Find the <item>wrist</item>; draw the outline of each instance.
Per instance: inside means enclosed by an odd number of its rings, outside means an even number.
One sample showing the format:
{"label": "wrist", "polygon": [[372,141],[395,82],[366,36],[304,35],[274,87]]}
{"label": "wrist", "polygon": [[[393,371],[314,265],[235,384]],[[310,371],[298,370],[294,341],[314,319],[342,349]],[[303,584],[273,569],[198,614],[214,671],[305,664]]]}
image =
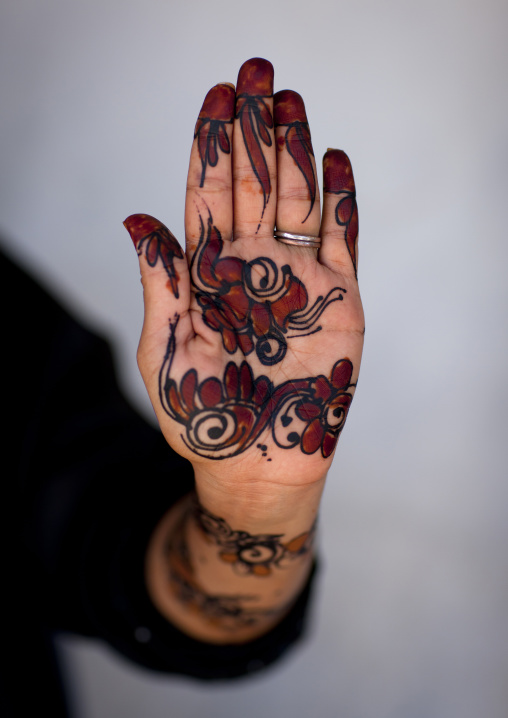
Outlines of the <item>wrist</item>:
{"label": "wrist", "polygon": [[310,483],[293,485],[286,483],[269,482],[264,479],[249,477],[248,481],[237,475],[226,474],[218,476],[199,466],[195,470],[196,492],[198,502],[208,511],[224,519],[231,525],[235,525],[249,531],[264,532],[297,532],[309,529],[316,521],[326,477],[326,473]]}

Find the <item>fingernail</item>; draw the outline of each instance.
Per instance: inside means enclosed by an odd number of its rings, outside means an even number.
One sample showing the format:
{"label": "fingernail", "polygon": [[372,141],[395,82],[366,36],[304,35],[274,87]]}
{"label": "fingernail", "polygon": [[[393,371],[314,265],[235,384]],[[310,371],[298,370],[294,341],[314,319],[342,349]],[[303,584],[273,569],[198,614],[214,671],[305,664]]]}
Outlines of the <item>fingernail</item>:
{"label": "fingernail", "polygon": [[276,125],[287,125],[297,121],[307,123],[307,119],[304,102],[301,96],[297,93],[291,90],[284,90],[277,92],[274,96],[274,119]]}
{"label": "fingernail", "polygon": [[325,154],[323,160],[324,186],[324,191],[334,193],[345,191],[355,192],[355,186],[351,163],[346,153],[341,150],[329,148]]}
{"label": "fingernail", "polygon": [[244,63],[241,67],[239,72],[237,86],[237,95],[245,94],[263,96],[271,96],[273,93],[273,82],[274,72],[272,64],[268,61],[262,58],[252,58]]}
{"label": "fingernail", "polygon": [[139,241],[145,237],[164,226],[159,221],[150,215],[142,214],[132,214],[124,220],[123,224],[129,233],[135,247],[137,248]]}

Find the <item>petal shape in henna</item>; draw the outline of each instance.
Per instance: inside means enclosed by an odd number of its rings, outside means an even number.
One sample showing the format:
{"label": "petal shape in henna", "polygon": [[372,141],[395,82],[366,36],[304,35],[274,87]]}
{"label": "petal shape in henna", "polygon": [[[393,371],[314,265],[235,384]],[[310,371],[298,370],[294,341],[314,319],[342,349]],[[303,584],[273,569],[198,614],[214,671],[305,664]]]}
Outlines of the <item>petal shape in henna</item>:
{"label": "petal shape in henna", "polygon": [[332,392],[330,384],[327,378],[321,375],[316,378],[314,385],[314,396],[319,399],[325,402],[330,398]]}
{"label": "petal shape in henna", "polygon": [[190,414],[195,408],[195,393],[197,386],[197,373],[195,369],[190,369],[184,376],[180,385],[180,394],[182,401]]}
{"label": "petal shape in henna", "polygon": [[322,454],[324,458],[328,458],[333,452],[337,443],[338,439],[338,434],[334,434],[329,431],[326,431],[324,436],[322,444]]}
{"label": "petal shape in henna", "polygon": [[[215,277],[221,284],[228,283],[238,283],[242,282],[243,274],[243,268],[244,264],[243,260],[237,257],[226,257],[224,258],[218,258],[215,264]],[[222,252],[222,246],[220,250]]]}
{"label": "petal shape in henna", "polygon": [[226,393],[226,399],[233,399],[237,398],[239,390],[239,374],[237,366],[233,362],[229,362],[226,368],[224,378],[224,382]]}
{"label": "petal shape in henna", "polygon": [[344,389],[349,386],[353,370],[353,365],[349,359],[344,359],[337,362],[332,369],[331,378],[331,382],[334,387],[338,389]]}
{"label": "petal shape in henna", "polygon": [[221,280],[216,276],[215,267],[224,245],[220,232],[212,223],[211,218],[208,218],[206,236],[203,242],[204,230],[204,225],[201,220],[201,236],[197,251],[194,255],[192,264],[194,264],[194,260],[197,256],[197,270],[199,278],[205,286],[218,289],[221,287]]}
{"label": "petal shape in henna", "polygon": [[245,356],[249,355],[254,349],[254,344],[249,334],[245,333],[237,334],[237,343],[240,348],[242,352]]}
{"label": "petal shape in henna", "polygon": [[204,380],[199,387],[199,397],[204,407],[209,408],[213,407],[222,402],[222,387],[220,382],[216,377],[211,377]]}
{"label": "petal shape in henna", "polygon": [[171,380],[166,387],[167,400],[170,407],[176,415],[176,418],[185,424],[189,417],[189,413],[183,405],[181,399],[179,392],[177,390],[175,382]]}
{"label": "petal shape in henna", "polygon": [[303,433],[301,439],[301,448],[304,454],[313,454],[320,448],[324,434],[324,430],[319,418],[315,418],[306,428]]}
{"label": "petal shape in henna", "polygon": [[262,407],[266,402],[272,391],[272,385],[269,379],[264,376],[260,376],[255,382],[253,399],[256,404]]}
{"label": "petal shape in henna", "polygon": [[263,194],[263,214],[269,200],[271,192],[271,184],[268,167],[260,142],[257,132],[257,128],[256,105],[249,101],[245,103],[239,116],[240,125],[245,145],[251,166],[260,184]]}
{"label": "petal shape in henna", "polygon": [[296,407],[295,413],[302,421],[309,422],[321,415],[321,407],[317,404],[309,402],[304,402]]}
{"label": "petal shape in henna", "polygon": [[271,323],[271,316],[267,305],[263,303],[253,302],[251,309],[251,316],[252,326],[254,333],[258,338],[268,333]]}
{"label": "petal shape in henna", "polygon": [[252,370],[246,362],[242,362],[240,369],[240,397],[245,400],[251,399],[253,392],[253,377]]}
{"label": "petal shape in henna", "polygon": [[218,160],[217,141],[217,134],[212,131],[210,131],[208,135],[207,142],[207,154],[208,164],[213,167],[217,164]]}
{"label": "petal shape in henna", "polygon": [[224,124],[221,123],[218,128],[217,135],[219,146],[222,152],[229,154],[230,152],[230,141],[225,128]]}
{"label": "petal shape in henna", "polygon": [[248,317],[250,301],[242,285],[238,284],[231,286],[228,292],[217,299],[218,303],[220,301],[223,306],[229,310],[242,325],[246,324]]}
{"label": "petal shape in henna", "polygon": [[285,137],[286,147],[289,153],[302,174],[307,185],[309,193],[310,205],[308,212],[302,222],[305,222],[311,213],[315,203],[317,186],[316,177],[312,160],[313,153],[310,141],[310,134],[307,127],[296,121],[293,125],[289,126]]}
{"label": "petal shape in henna", "polygon": [[292,314],[303,310],[307,306],[308,300],[307,292],[303,284],[290,272],[286,277],[285,283],[287,290],[279,299],[271,304],[271,309],[275,322],[285,330],[291,319]]}
{"label": "petal shape in henna", "polygon": [[236,351],[238,344],[238,338],[235,332],[229,329],[222,325],[222,335],[223,343],[224,347],[228,353],[232,354]]}

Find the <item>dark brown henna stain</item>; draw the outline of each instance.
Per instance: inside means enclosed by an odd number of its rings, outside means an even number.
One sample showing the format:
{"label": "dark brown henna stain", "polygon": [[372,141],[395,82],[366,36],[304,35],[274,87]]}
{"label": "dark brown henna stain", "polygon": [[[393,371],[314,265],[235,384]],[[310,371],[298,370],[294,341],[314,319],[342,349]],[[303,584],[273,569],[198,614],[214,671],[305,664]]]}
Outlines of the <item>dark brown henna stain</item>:
{"label": "dark brown henna stain", "polygon": [[315,524],[307,531],[285,543],[281,541],[283,534],[264,534],[252,535],[245,531],[233,530],[225,520],[214,515],[196,502],[194,516],[197,524],[206,537],[214,541],[220,548],[219,556],[222,561],[231,565],[236,572],[242,575],[251,575],[262,577],[271,575],[274,568],[283,568],[291,561],[308,553],[312,546],[315,533]]}
{"label": "dark brown henna stain", "polygon": [[250,163],[260,185],[263,196],[262,218],[271,194],[271,184],[268,167],[263,150],[263,145],[270,147],[272,143],[272,137],[270,132],[273,128],[273,120],[271,112],[266,100],[272,96],[273,90],[273,66],[266,60],[259,58],[253,58],[242,65],[240,69],[237,84],[236,117],[239,122]]}
{"label": "dark brown henna stain", "polygon": [[268,60],[261,58],[251,58],[242,65],[239,71],[237,86],[237,95],[248,94],[248,95],[271,96],[273,93],[273,84],[274,72],[272,64]]}
{"label": "dark brown henna stain", "polygon": [[194,136],[197,142],[202,168],[200,187],[203,187],[207,166],[213,167],[217,165],[219,157],[219,150],[226,154],[231,154],[231,145],[226,126],[233,122],[235,107],[235,89],[229,84],[218,84],[208,92],[197,120]]}
{"label": "dark brown henna stain", "polygon": [[201,218],[200,240],[192,261],[192,282],[197,291],[196,297],[207,326],[221,334],[224,348],[232,355],[239,348],[246,357],[254,350],[262,365],[270,366],[283,360],[287,350],[287,339],[301,337],[321,330],[316,321],[331,302],[342,300],[346,290],[339,287],[333,288],[325,297],[319,296],[312,305],[308,307],[308,294],[304,284],[294,275],[289,265],[279,268],[269,257],[259,257],[249,262],[236,257],[223,257],[224,244],[219,231],[213,224],[210,214],[206,226]]}
{"label": "dark brown henna stain", "polygon": [[332,454],[345,422],[352,399],[349,389],[355,386],[351,381],[353,365],[347,358],[335,362],[329,377],[321,376],[286,381],[277,386],[266,376],[254,377],[251,367],[244,361],[239,367],[229,361],[221,379],[211,377],[199,382],[195,369],[188,370],[178,384],[171,376],[171,367],[175,350],[175,332],[179,317],[175,316],[174,322],[170,323],[170,336],[166,354],[159,376],[159,395],[162,406],[170,417],[184,426],[186,433],[181,438],[189,449],[200,456],[213,459],[222,459],[238,455],[253,445],[264,430],[270,430],[275,444],[280,448],[289,449],[299,446],[303,454],[312,454],[319,450],[325,459]]}
{"label": "dark brown henna stain", "polygon": [[314,156],[304,103],[300,95],[290,90],[283,90],[274,95],[274,116],[275,126],[283,126],[287,127],[283,142],[290,155],[301,172],[308,187],[310,203],[309,211],[302,221],[303,224],[309,216],[314,206],[317,189],[317,182],[312,159]]}
{"label": "dark brown henna stain", "polygon": [[345,240],[354,268],[356,277],[357,271],[356,240],[358,235],[358,213],[353,173],[350,161],[346,153],[340,150],[330,149],[326,152],[323,160],[324,182],[324,192],[340,195],[335,211],[335,218],[338,225],[345,228]]}
{"label": "dark brown henna stain", "polygon": [[155,267],[160,260],[169,278],[169,287],[175,297],[179,298],[178,284],[179,276],[174,265],[174,258],[184,259],[183,251],[173,234],[160,222],[152,216],[144,214],[136,214],[128,217],[123,223],[129,233],[139,256],[144,252],[147,262],[151,267]]}

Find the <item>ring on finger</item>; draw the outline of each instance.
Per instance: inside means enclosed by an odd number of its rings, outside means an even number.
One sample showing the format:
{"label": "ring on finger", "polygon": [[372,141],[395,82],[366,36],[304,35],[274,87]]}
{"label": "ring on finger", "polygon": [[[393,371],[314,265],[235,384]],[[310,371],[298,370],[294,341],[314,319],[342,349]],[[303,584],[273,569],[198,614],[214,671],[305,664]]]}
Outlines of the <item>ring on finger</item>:
{"label": "ring on finger", "polygon": [[315,248],[319,248],[321,244],[321,238],[318,236],[312,236],[297,234],[275,230],[274,233],[274,238],[285,244]]}

